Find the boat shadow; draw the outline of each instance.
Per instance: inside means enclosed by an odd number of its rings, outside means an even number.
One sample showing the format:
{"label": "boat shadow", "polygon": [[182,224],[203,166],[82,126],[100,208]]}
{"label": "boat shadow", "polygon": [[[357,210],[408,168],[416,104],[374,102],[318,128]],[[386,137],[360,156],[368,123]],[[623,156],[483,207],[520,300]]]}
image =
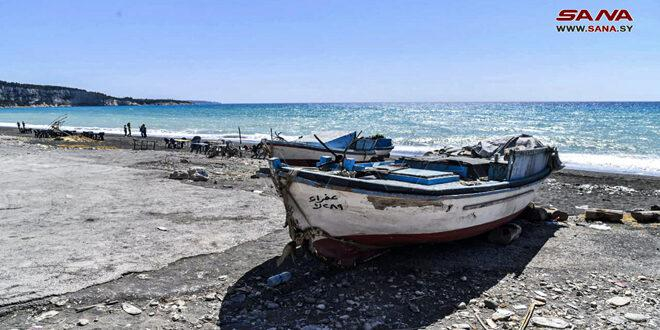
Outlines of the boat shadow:
{"label": "boat shadow", "polygon": [[[294,264],[290,259],[280,266],[276,266],[276,258],[272,258],[246,272],[228,291],[220,309],[218,325],[222,328],[233,329],[264,328],[300,328],[307,326],[322,328],[416,328],[430,325],[459,309],[458,305],[479,297],[505,277],[520,275],[529,263],[559,227],[542,223],[516,220],[524,228],[521,237],[509,245],[503,246],[490,243],[482,236],[450,243],[403,247],[394,249],[378,258],[350,269],[338,269],[324,264],[299,250]],[[291,280],[274,288],[270,288],[265,285],[267,277],[289,270],[293,275]]]}

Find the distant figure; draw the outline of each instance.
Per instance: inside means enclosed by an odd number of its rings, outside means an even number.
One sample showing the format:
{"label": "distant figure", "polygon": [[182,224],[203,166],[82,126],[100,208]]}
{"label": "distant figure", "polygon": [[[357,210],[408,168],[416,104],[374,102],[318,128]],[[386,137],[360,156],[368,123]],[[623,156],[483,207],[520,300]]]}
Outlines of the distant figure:
{"label": "distant figure", "polygon": [[128,124],[127,122],[127,126],[126,124],[128,131],[128,136],[130,137],[132,136],[131,131],[131,126],[130,121]]}
{"label": "distant figure", "polygon": [[124,135],[125,137],[128,136],[127,127],[125,124],[123,127],[124,131]]}
{"label": "distant figure", "polygon": [[142,137],[145,138],[147,137],[146,128],[145,124],[144,123],[139,127],[140,131]]}
{"label": "distant figure", "polygon": [[24,131],[26,129],[25,124],[24,120],[23,122],[22,120],[22,126]]}
{"label": "distant figure", "polygon": [[20,122],[17,122],[17,125],[20,132],[21,128]]}

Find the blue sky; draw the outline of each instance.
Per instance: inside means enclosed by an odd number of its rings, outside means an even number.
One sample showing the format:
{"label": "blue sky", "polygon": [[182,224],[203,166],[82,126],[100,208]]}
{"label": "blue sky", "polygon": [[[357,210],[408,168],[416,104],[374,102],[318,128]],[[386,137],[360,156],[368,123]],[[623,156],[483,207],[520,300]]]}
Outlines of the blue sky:
{"label": "blue sky", "polygon": [[[60,1],[0,0],[0,80],[78,87],[120,96],[214,100],[228,103],[382,101],[547,101],[660,100],[660,0],[629,1],[293,1]],[[558,33],[555,28],[557,11],[568,8],[605,9],[625,8],[634,16],[633,33]]]}

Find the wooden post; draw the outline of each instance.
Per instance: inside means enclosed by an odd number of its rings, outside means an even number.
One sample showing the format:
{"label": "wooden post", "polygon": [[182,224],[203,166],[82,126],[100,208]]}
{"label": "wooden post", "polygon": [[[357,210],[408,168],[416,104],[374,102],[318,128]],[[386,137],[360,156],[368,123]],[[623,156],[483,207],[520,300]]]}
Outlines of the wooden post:
{"label": "wooden post", "polygon": [[242,156],[242,138],[240,126],[238,126],[239,138],[239,154],[241,158]]}

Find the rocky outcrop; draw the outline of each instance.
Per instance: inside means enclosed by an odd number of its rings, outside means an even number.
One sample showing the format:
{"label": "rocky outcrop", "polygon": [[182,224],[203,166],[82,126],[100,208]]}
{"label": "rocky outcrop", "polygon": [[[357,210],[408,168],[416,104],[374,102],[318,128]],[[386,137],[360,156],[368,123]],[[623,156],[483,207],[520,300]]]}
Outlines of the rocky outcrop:
{"label": "rocky outcrop", "polygon": [[106,106],[129,105],[166,105],[191,104],[191,101],[185,101],[165,99],[148,99],[118,98],[96,92],[92,92],[81,89],[56,86],[24,84],[0,81],[0,107],[33,106]]}

